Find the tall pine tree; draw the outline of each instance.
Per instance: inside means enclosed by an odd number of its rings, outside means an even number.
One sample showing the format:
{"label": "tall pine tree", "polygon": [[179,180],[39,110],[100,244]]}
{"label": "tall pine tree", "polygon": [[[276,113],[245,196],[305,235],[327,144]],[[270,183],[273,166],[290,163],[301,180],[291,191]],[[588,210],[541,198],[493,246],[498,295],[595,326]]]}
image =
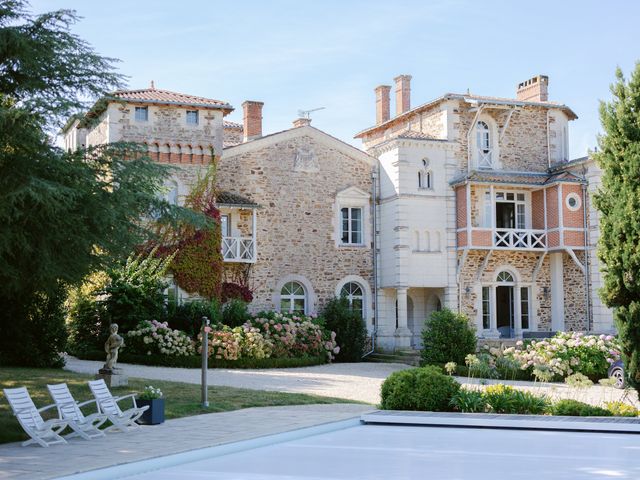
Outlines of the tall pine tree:
{"label": "tall pine tree", "polygon": [[134,246],[147,240],[152,233],[149,222],[140,222],[140,217],[184,218],[197,219],[193,214],[160,200],[158,195],[169,172],[167,168],[144,157],[135,145],[108,145],[83,151],[67,152],[54,146],[51,137],[63,120],[87,107],[87,99],[99,97],[120,85],[122,77],[114,72],[112,59],[101,57],[84,41],[69,30],[76,20],[74,12],[63,10],[37,15],[29,14],[26,2],[19,0],[0,0],[0,363],[43,366],[59,364],[66,337],[62,311],[64,287],[79,282],[84,276],[130,254]]}
{"label": "tall pine tree", "polygon": [[600,102],[600,116],[604,132],[598,139],[600,150],[594,156],[603,170],[602,187],[595,199],[596,206],[601,212],[600,227],[601,233],[598,249],[598,257],[603,264],[604,286],[600,293],[605,304],[614,309],[614,316],[621,341],[628,382],[640,391],[640,63],[638,63],[630,79],[626,81],[620,68],[616,72],[616,81],[611,87],[613,98],[608,102]]}

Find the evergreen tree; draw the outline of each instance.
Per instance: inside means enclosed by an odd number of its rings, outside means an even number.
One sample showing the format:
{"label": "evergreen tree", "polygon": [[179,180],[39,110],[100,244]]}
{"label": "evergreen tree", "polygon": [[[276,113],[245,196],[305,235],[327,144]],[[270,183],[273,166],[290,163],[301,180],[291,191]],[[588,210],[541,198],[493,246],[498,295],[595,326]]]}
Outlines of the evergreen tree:
{"label": "evergreen tree", "polygon": [[595,205],[601,211],[600,226],[601,234],[598,249],[598,257],[603,264],[604,286],[600,293],[605,304],[614,309],[614,316],[621,341],[627,376],[631,385],[640,391],[640,62],[627,83],[619,67],[616,72],[616,81],[611,87],[613,98],[608,102],[601,102],[600,113],[604,134],[597,139],[601,150],[593,155],[603,170],[602,187],[595,199]]}
{"label": "evergreen tree", "polygon": [[106,267],[118,259],[126,258],[135,246],[151,236],[151,222],[139,222],[144,217],[173,219],[186,212],[159,200],[158,194],[169,171],[163,166],[155,164],[134,145],[110,145],[67,153],[54,145],[50,135],[58,129],[64,119],[88,107],[87,99],[101,96],[120,85],[123,77],[113,72],[113,59],[101,57],[84,41],[71,33],[70,28],[77,19],[73,12],[64,10],[32,16],[27,10],[28,4],[21,0],[0,0],[0,364],[49,365],[60,363],[57,353],[63,349],[65,337],[62,310],[64,286],[78,283],[86,274]]}

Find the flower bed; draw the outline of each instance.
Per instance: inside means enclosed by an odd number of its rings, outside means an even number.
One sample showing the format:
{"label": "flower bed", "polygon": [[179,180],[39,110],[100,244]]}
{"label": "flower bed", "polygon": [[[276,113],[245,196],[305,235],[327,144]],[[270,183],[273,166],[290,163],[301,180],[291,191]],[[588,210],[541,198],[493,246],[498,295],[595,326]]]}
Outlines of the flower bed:
{"label": "flower bed", "polygon": [[606,378],[609,366],[620,358],[620,345],[612,335],[587,335],[576,332],[560,332],[550,339],[515,342],[516,346],[503,349],[485,346],[478,355],[467,355],[464,366],[450,362],[445,365],[445,369],[451,374],[454,370],[458,375],[483,378],[499,378],[513,380],[561,380],[579,372],[595,381]]}
{"label": "flower bed", "polygon": [[[288,315],[272,312],[266,312],[235,328],[219,324],[212,325],[208,338],[209,365],[216,366],[247,368],[269,368],[314,365],[331,361],[339,351],[335,339],[335,333],[327,330],[317,318],[308,316]],[[202,353],[202,333],[193,339],[180,330],[170,328],[167,323],[153,320],[140,322],[135,329],[125,333],[125,346],[120,353],[120,361],[153,365],[199,367],[200,363],[198,353]],[[105,354],[87,351],[80,358],[103,359]]]}
{"label": "flower bed", "polygon": [[525,414],[530,415],[613,416],[622,416],[637,417],[640,412],[633,406],[619,401],[613,402],[606,402],[600,407],[590,405],[571,399],[565,399],[553,401],[550,397],[518,389],[512,386],[500,384],[485,387],[463,387],[450,376],[446,376],[438,367],[428,366],[403,370],[392,374],[383,382],[381,389],[381,408],[388,410],[453,411],[469,413]]}

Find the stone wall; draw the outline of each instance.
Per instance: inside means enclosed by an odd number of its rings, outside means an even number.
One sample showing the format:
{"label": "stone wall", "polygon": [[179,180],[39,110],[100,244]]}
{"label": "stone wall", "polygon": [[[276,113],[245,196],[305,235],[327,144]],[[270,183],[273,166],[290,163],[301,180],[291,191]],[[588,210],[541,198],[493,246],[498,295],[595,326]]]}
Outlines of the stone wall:
{"label": "stone wall", "polygon": [[[587,329],[586,315],[585,275],[576,264],[574,260],[567,254],[563,254],[563,272],[564,304],[565,330],[572,331],[583,331]],[[585,257],[584,252],[575,251],[576,256],[583,265]]]}
{"label": "stone wall", "polygon": [[[493,144],[500,151],[497,159],[501,169],[507,171],[534,172],[545,172],[548,167],[547,146],[546,109],[538,107],[524,107],[514,111],[512,115],[502,141],[498,143],[497,133],[502,131],[508,116],[507,110],[483,110],[483,114],[490,118],[495,124]],[[457,133],[459,168],[460,172],[466,172],[468,155],[467,146],[468,133],[475,116],[475,112],[470,111],[470,107],[461,102],[452,127]],[[476,140],[473,133],[470,137],[473,146]]]}
{"label": "stone wall", "polygon": [[[370,246],[337,247],[335,241],[338,213],[335,206],[336,194],[349,187],[355,187],[371,195],[371,166],[355,157],[351,157],[308,136],[301,135],[285,141],[246,151],[246,145],[237,147],[245,149],[242,154],[234,154],[234,148],[227,149],[218,164],[217,181],[220,189],[240,194],[261,205],[257,212],[257,262],[251,267],[250,286],[255,298],[250,307],[252,311],[277,308],[273,300],[284,278],[291,275],[300,275],[308,280],[318,301],[309,310],[318,312],[327,300],[334,297],[337,284],[346,277],[353,275],[362,277],[372,290],[372,252]],[[180,174],[180,181],[185,183],[194,182],[199,168],[184,166]],[[300,168],[300,152],[304,152],[305,168]],[[241,221],[247,229],[248,216]],[[369,201],[365,209],[372,209]]]}
{"label": "stone wall", "polygon": [[199,125],[187,125],[185,120],[186,108],[177,108],[173,106],[148,106],[149,121],[145,122],[139,122],[134,120],[135,105],[127,103],[115,103],[109,105],[108,111],[110,128],[114,131],[110,135],[110,141],[122,141],[135,142],[163,147],[169,146],[171,153],[180,153],[184,147],[203,149],[204,153],[213,148],[217,154],[222,154],[222,112],[218,110],[206,109],[198,109],[199,115]]}
{"label": "stone wall", "polygon": [[[494,251],[480,277],[477,276],[489,251],[471,250],[468,254],[460,275],[461,289],[461,312],[469,316],[470,322],[475,325],[481,307],[480,303],[481,285],[495,281],[496,276],[502,269],[507,268],[517,273],[523,286],[531,285],[535,268],[542,253],[534,252],[500,251]],[[550,268],[548,256],[544,260],[537,276],[536,281],[532,288],[532,322],[537,325],[537,329],[543,331],[550,330],[551,322],[551,300],[550,295],[544,295],[544,287],[550,288]],[[461,251],[458,255],[459,262],[462,256]]]}

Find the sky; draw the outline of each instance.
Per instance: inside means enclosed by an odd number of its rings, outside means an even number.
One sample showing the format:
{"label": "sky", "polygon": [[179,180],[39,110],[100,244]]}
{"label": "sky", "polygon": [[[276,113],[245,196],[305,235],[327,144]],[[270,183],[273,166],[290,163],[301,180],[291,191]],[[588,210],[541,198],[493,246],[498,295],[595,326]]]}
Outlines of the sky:
{"label": "sky", "polygon": [[288,129],[300,110],[325,108],[312,114],[312,125],[358,147],[362,146],[353,134],[376,123],[374,88],[381,84],[393,85],[393,78],[401,74],[412,74],[411,106],[417,106],[448,92],[513,97],[518,83],[538,74],[549,75],[549,100],[561,102],[571,107],[580,118],[570,124],[570,158],[581,157],[597,145],[596,136],[599,131],[598,101],[610,99],[609,88],[618,65],[628,77],[640,55],[640,2],[633,0],[528,1],[487,0],[361,1],[216,0],[146,1],[31,0],[32,9],[37,13],[59,9],[74,9],[82,18],[72,31],[90,43],[99,54],[120,59],[118,71],[128,76],[129,88],[147,88],[153,79],[157,88],[227,101],[237,109],[226,119],[242,123],[242,101],[263,100],[263,134]]}

